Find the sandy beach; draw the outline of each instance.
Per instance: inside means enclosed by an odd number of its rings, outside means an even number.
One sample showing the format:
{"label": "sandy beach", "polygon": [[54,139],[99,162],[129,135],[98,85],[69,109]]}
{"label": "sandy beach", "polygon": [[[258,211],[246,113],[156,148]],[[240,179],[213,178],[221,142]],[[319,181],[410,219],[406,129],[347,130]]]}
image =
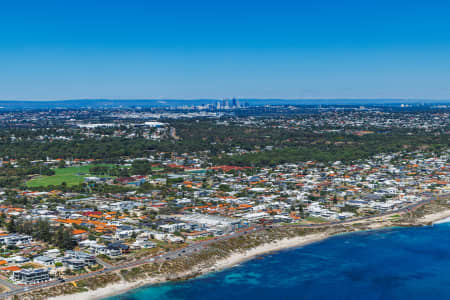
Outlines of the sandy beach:
{"label": "sandy beach", "polygon": [[[180,278],[192,275],[204,274],[229,268],[251,259],[257,256],[286,249],[299,247],[323,240],[331,236],[329,233],[323,232],[320,233],[285,239],[262,245],[246,251],[233,253],[227,258],[217,261],[213,266],[207,267],[195,267],[188,271],[181,274],[175,274],[173,278]],[[166,282],[168,278],[164,277],[154,277],[134,282],[129,282],[123,281],[109,285],[104,288],[100,288],[96,290],[92,290],[74,295],[66,295],[50,298],[54,300],[73,300],[71,299],[84,300],[103,299],[110,296],[121,294],[133,289],[147,285],[162,283]],[[450,221],[450,210],[440,212],[424,216],[417,221],[422,224],[437,223],[440,221]],[[391,226],[392,224],[386,220],[387,216],[377,219],[377,222],[371,224],[370,229],[378,229]]]}
{"label": "sandy beach", "polygon": [[111,284],[105,287],[94,290],[90,290],[82,293],[65,295],[49,298],[55,300],[71,300],[75,299],[80,300],[85,300],[104,299],[104,298],[124,293],[130,290],[138,288],[145,285],[149,285],[161,283],[166,282],[166,279],[161,277],[154,277],[144,280],[140,280],[133,282],[122,281]]}
{"label": "sandy beach", "polygon": [[432,223],[437,222],[450,217],[450,210],[446,210],[444,211],[432,214],[427,215],[423,217],[418,220],[419,222],[428,223]]}
{"label": "sandy beach", "polygon": [[[191,274],[203,274],[224,269],[229,268],[260,255],[285,249],[299,247],[325,239],[330,236],[325,233],[319,233],[305,236],[290,238],[259,246],[244,252],[237,252],[226,258],[218,261],[211,267],[202,269],[194,268],[185,273],[175,275],[180,277],[187,276]],[[149,285],[166,282],[168,280],[164,277],[155,277],[133,282],[129,282],[123,281],[109,285],[107,287],[89,291],[73,295],[66,295],[50,298],[53,300],[70,300],[74,299],[81,300],[85,300],[102,299],[111,296],[127,292],[128,291],[145,285]]]}
{"label": "sandy beach", "polygon": [[212,271],[225,269],[253,258],[257,256],[272,252],[281,250],[285,249],[298,247],[313,243],[327,238],[329,235],[325,233],[318,233],[320,234],[315,234],[287,239],[285,239],[268,244],[262,245],[241,253],[234,253],[226,259],[218,261],[210,270]]}

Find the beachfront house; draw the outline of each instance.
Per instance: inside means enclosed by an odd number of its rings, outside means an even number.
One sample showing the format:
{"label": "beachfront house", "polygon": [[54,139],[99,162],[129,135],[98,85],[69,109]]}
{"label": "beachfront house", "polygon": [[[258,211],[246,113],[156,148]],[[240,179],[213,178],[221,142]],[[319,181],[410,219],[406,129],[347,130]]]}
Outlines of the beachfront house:
{"label": "beachfront house", "polygon": [[38,264],[43,265],[48,267],[54,264],[55,263],[55,259],[51,257],[41,255],[43,256],[38,256],[33,258],[33,262],[37,263]]}
{"label": "beachfront house", "polygon": [[14,270],[12,280],[20,284],[35,284],[43,282],[50,280],[49,271],[46,269],[24,269],[16,271],[15,272]]}

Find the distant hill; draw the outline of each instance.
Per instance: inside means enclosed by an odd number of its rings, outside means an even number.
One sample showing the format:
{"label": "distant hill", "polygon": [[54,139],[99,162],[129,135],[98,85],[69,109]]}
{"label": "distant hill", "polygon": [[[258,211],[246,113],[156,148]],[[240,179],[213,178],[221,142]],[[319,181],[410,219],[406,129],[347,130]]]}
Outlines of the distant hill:
{"label": "distant hill", "polygon": [[[145,100],[137,100],[89,99],[75,100],[33,101],[24,101],[0,100],[0,108],[4,110],[25,110],[58,109],[96,108],[112,108],[159,107],[170,106],[193,105],[199,105],[211,103],[215,103],[220,99],[199,99],[189,100],[175,99],[157,100],[153,99]],[[409,104],[449,104],[450,100],[417,99],[239,99],[242,104],[246,102],[252,105],[378,105]]]}

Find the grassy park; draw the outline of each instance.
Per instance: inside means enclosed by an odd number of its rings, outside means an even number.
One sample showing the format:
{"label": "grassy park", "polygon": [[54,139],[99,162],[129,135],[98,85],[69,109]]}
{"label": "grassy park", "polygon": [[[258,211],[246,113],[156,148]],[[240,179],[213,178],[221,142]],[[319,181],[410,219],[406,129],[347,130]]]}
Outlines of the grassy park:
{"label": "grassy park", "polygon": [[71,186],[80,184],[84,182],[84,178],[88,176],[99,176],[97,175],[92,175],[88,172],[91,166],[75,166],[77,167],[58,168],[54,169],[56,175],[48,176],[41,176],[34,178],[26,183],[28,187],[32,188],[33,187],[37,187],[53,185],[59,185],[65,182],[67,186]]}
{"label": "grassy park", "polygon": [[[90,176],[103,177],[107,177],[109,176],[91,174],[90,169],[94,165],[88,165],[84,166],[78,166],[62,168],[54,168],[55,174],[51,176],[45,176],[43,175],[35,177],[27,182],[26,184],[28,188],[39,187],[46,187],[52,185],[56,186],[61,185],[64,181],[67,186],[72,186],[80,184],[84,182],[84,178]],[[158,167],[152,167],[152,172],[157,172],[165,169]],[[111,168],[115,165],[111,164],[99,164],[98,166],[102,166]],[[122,168],[130,168],[130,166],[123,165]]]}

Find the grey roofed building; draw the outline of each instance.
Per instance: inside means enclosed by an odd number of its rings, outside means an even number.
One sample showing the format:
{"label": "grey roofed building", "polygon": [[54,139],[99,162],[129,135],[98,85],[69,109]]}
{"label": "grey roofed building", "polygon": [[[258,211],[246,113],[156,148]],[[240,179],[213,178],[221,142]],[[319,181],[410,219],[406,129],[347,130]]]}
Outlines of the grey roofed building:
{"label": "grey roofed building", "polygon": [[54,258],[47,256],[38,256],[33,258],[33,262],[47,266],[51,265],[55,262]]}
{"label": "grey roofed building", "polygon": [[87,267],[87,263],[86,261],[82,259],[72,258],[64,258],[62,263],[71,269],[76,270],[84,268],[86,265]]}
{"label": "grey roofed building", "polygon": [[78,259],[82,260],[88,264],[91,264],[96,263],[95,256],[94,256],[91,254],[90,254],[80,251],[67,250],[65,253],[65,259]]}
{"label": "grey roofed building", "polygon": [[13,272],[13,280],[24,284],[34,284],[47,281],[50,279],[49,272],[47,269],[24,269],[17,271]]}

